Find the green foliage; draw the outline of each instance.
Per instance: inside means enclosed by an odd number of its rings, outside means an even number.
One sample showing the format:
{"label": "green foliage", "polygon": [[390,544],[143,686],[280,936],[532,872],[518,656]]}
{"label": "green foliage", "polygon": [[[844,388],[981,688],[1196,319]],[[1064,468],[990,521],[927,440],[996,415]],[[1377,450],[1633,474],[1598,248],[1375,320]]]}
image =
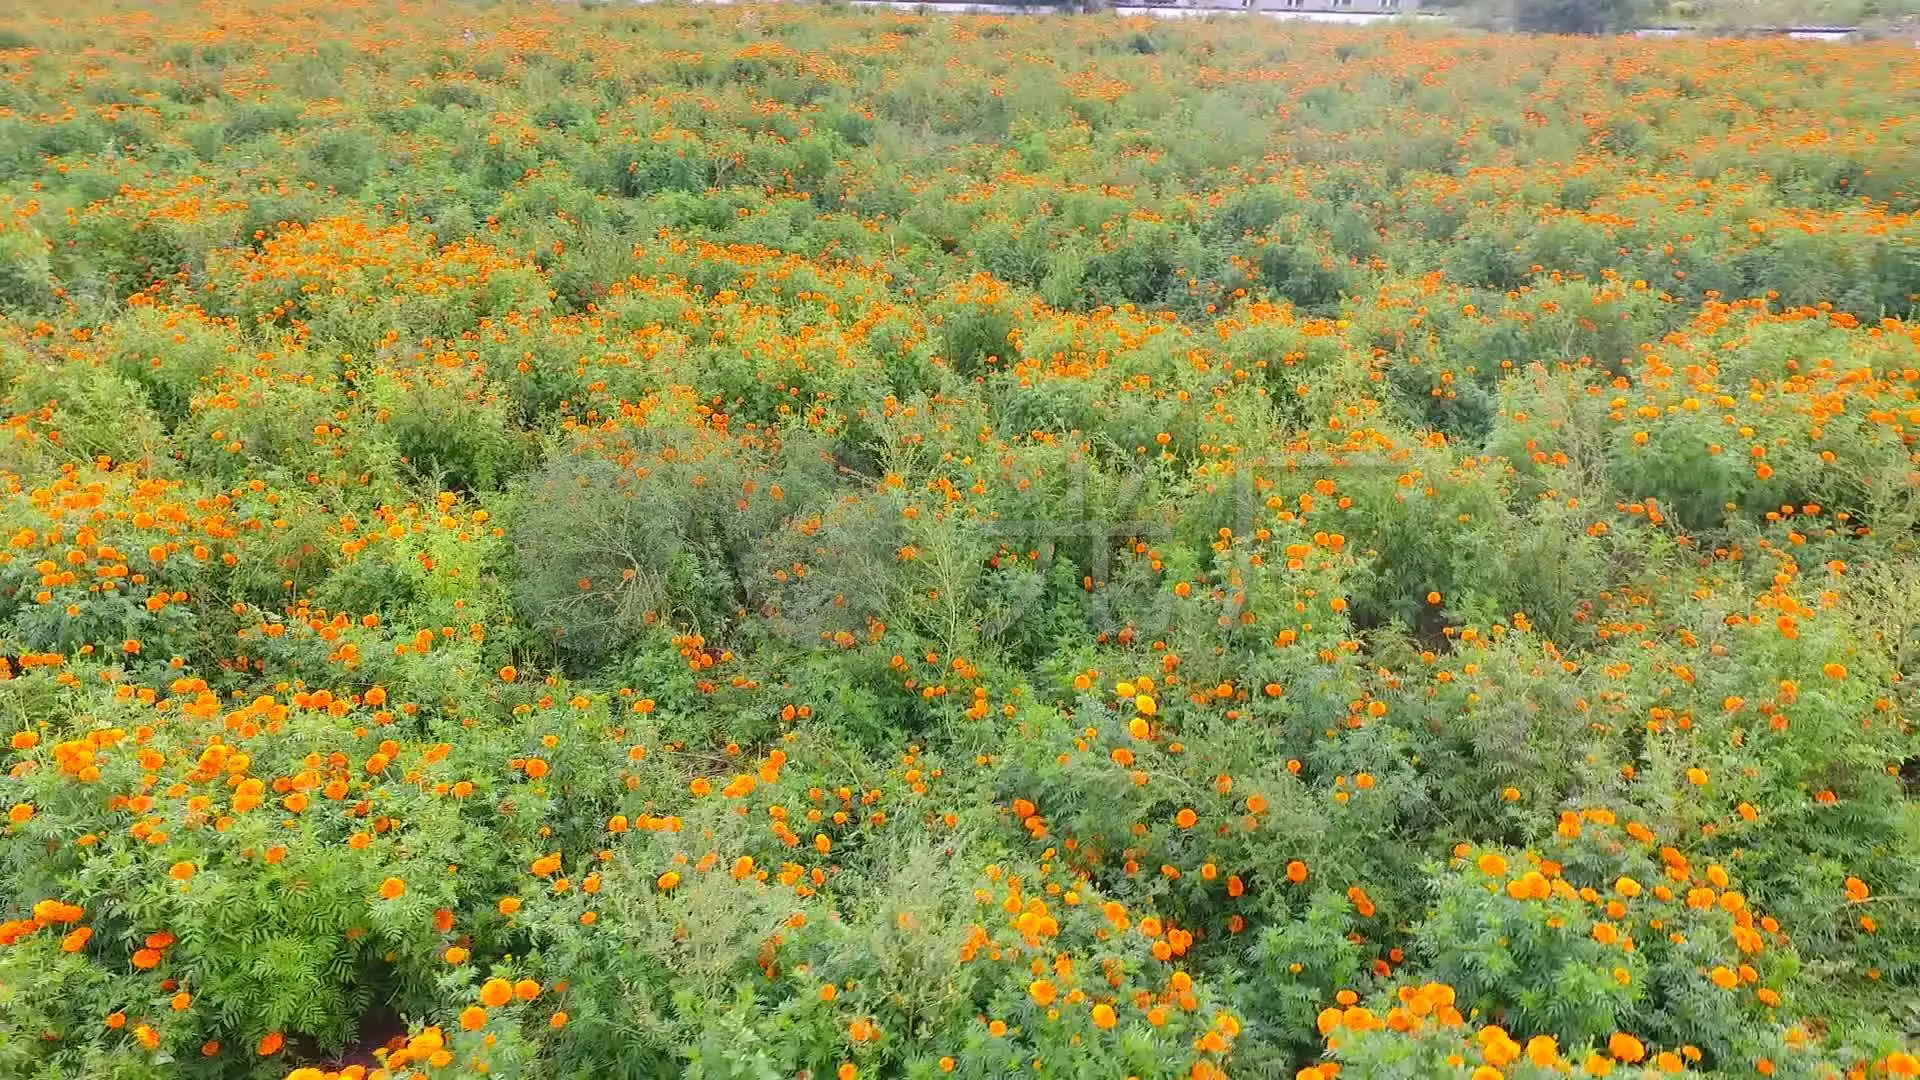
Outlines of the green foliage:
{"label": "green foliage", "polygon": [[[1911,50],[1730,41],[1610,41],[1228,19],[957,18],[815,6],[275,4],[128,12],[84,0],[0,15],[0,878],[0,1076],[331,1080],[730,1077],[1446,1077],[1907,1076],[1920,971],[1920,817],[1916,817],[1920,352]],[[1609,33],[1630,15],[1593,5],[1522,11],[1531,28]]]}

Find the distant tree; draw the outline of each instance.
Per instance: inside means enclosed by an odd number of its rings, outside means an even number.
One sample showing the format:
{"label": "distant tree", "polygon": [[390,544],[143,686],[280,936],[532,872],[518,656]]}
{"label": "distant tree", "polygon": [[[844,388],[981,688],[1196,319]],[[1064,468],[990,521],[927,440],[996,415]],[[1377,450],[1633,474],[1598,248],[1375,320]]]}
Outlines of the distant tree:
{"label": "distant tree", "polygon": [[1633,28],[1641,15],[1638,0],[1513,0],[1513,18],[1514,27],[1525,32],[1599,35],[1616,33]]}

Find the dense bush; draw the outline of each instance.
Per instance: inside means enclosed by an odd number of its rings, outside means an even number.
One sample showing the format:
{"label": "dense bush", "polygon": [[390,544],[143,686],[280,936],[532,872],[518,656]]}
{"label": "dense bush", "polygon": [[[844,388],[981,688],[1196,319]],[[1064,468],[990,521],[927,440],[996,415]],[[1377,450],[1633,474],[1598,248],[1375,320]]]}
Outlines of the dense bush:
{"label": "dense bush", "polygon": [[1211,20],[942,17],[815,8],[256,3],[136,10],[89,0],[0,13],[0,809],[0,1077],[212,1077],[1187,1077],[1912,1076],[1920,950],[1913,682],[1920,673],[1918,159],[1911,50],[1773,42],[1593,41]]}

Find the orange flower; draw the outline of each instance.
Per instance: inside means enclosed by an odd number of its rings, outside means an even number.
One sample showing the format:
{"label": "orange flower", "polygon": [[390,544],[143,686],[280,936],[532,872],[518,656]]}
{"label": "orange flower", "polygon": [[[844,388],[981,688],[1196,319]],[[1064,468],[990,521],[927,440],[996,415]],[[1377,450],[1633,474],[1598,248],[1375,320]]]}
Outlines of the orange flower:
{"label": "orange flower", "polygon": [[82,907],[51,899],[35,902],[31,912],[35,919],[44,924],[60,924],[76,922],[83,916]]}
{"label": "orange flower", "polygon": [[133,953],[132,962],[137,969],[148,970],[158,966],[162,958],[161,954],[158,950],[151,948],[142,948]]}
{"label": "orange flower", "polygon": [[458,946],[454,946],[447,949],[444,955],[444,959],[448,964],[457,966],[466,963],[470,955],[467,949]]}
{"label": "orange flower", "polygon": [[491,978],[484,983],[479,993],[480,1002],[489,1007],[498,1008],[507,1004],[513,999],[513,985],[503,978]]}
{"label": "orange flower", "polygon": [[1181,808],[1175,816],[1175,824],[1183,830],[1192,828],[1197,822],[1197,814],[1190,808]]}
{"label": "orange flower", "polygon": [[1051,1006],[1057,998],[1057,988],[1050,980],[1040,979],[1029,984],[1029,995],[1038,1004],[1045,1006]]}
{"label": "orange flower", "polygon": [[1616,1059],[1631,1064],[1642,1060],[1645,1056],[1644,1044],[1636,1038],[1624,1032],[1615,1032],[1608,1041],[1608,1051]]}
{"label": "orange flower", "polygon": [[461,1029],[467,1031],[475,1031],[486,1025],[488,1017],[485,1010],[479,1006],[469,1005],[460,1012],[458,1019]]}
{"label": "orange flower", "polygon": [[270,1056],[277,1053],[284,1044],[284,1038],[281,1032],[269,1032],[259,1042],[256,1047],[256,1053],[260,1056]]}
{"label": "orange flower", "polygon": [[1109,1030],[1117,1024],[1117,1016],[1113,1006],[1103,1002],[1095,1005],[1091,1012],[1091,1020],[1096,1027],[1102,1030]]}
{"label": "orange flower", "polygon": [[519,1000],[530,1001],[539,995],[541,988],[539,983],[531,979],[523,978],[514,984],[514,994]]}
{"label": "orange flower", "polygon": [[386,877],[379,887],[379,894],[383,899],[390,900],[398,899],[406,892],[406,884],[402,879],[395,877]]}

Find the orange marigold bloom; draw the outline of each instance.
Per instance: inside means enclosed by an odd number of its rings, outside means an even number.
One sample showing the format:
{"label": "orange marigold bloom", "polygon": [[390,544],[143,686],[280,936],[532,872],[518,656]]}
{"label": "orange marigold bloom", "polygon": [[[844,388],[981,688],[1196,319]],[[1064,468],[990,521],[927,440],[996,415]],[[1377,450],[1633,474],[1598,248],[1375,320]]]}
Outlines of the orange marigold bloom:
{"label": "orange marigold bloom", "polygon": [[1615,1032],[1608,1041],[1608,1051],[1615,1058],[1630,1064],[1642,1060],[1645,1056],[1645,1047],[1641,1041],[1629,1034],[1622,1032]]}
{"label": "orange marigold bloom", "polygon": [[491,978],[484,983],[479,993],[479,999],[485,1006],[497,1008],[507,1004],[513,999],[513,985],[506,980],[501,978]]}

